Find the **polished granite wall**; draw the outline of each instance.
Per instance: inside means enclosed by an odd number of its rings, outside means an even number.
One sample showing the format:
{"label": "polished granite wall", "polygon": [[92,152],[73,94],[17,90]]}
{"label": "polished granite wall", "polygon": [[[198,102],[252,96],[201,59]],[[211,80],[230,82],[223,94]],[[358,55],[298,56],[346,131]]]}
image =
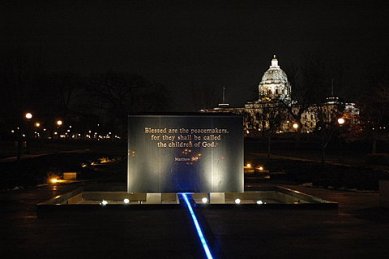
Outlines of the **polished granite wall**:
{"label": "polished granite wall", "polygon": [[129,116],[128,123],[128,192],[243,192],[243,142],[242,117],[229,115],[202,115],[137,115]]}

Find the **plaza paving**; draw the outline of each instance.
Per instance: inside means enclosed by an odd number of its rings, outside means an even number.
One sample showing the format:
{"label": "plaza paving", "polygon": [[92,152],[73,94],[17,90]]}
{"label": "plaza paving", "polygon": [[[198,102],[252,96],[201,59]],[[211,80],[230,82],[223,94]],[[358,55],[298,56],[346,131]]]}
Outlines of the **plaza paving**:
{"label": "plaza paving", "polygon": [[[73,189],[76,185],[58,187],[46,186],[26,190],[12,191],[0,193],[1,212],[0,217],[0,230],[2,234],[1,251],[3,258],[118,258],[203,258],[202,251],[187,214],[183,208],[178,208],[143,210],[107,210],[81,211],[71,215],[58,213],[53,217],[37,217],[35,204],[63,192]],[[389,258],[389,210],[378,207],[378,192],[349,192],[299,186],[287,186],[325,199],[339,202],[339,209],[320,210],[316,209],[247,209],[236,207],[219,209],[211,208],[198,209],[203,222],[205,230],[215,256],[219,258],[277,258],[284,257],[295,258],[299,257],[310,258],[314,257],[323,258]]]}
{"label": "plaza paving", "polygon": [[289,186],[301,191],[330,200],[340,202],[339,210],[271,210],[267,209],[261,210],[221,210],[213,209],[202,212],[213,234],[217,244],[221,249],[222,257],[227,258],[310,258],[314,257],[321,258],[389,258],[389,211],[378,207],[378,193],[370,193],[342,192],[311,188]]}

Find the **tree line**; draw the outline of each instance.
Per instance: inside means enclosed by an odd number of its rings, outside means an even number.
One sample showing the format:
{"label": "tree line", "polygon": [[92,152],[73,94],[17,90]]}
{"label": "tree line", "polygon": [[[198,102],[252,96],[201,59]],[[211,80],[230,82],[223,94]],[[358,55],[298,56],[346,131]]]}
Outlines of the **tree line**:
{"label": "tree line", "polygon": [[23,114],[27,111],[33,113],[36,118],[42,121],[47,121],[60,118],[81,128],[86,128],[93,124],[100,123],[119,133],[125,133],[128,114],[147,112],[163,112],[169,110],[171,102],[167,88],[163,85],[152,81],[140,75],[121,72],[109,71],[85,75],[71,71],[48,71],[40,61],[29,54],[17,52],[2,56],[0,63],[0,83],[2,91],[0,98],[2,109],[0,109],[0,127],[4,129],[11,125],[15,126],[21,123]]}

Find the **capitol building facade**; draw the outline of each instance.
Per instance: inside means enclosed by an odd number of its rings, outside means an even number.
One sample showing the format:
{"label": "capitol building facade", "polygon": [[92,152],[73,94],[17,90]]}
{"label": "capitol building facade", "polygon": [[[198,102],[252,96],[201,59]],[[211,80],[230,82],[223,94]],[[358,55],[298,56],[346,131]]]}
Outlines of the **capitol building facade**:
{"label": "capitol building facade", "polygon": [[244,119],[244,130],[246,135],[255,135],[262,132],[269,132],[280,133],[295,132],[310,133],[335,123],[341,118],[348,123],[353,124],[359,123],[359,110],[354,103],[345,103],[340,101],[338,97],[330,96],[323,103],[304,106],[293,100],[291,95],[292,87],[288,80],[286,73],[280,67],[275,54],[269,68],[263,75],[258,87],[258,99],[254,101],[248,102],[243,107],[233,108],[224,103],[215,108],[200,110],[203,112],[209,112],[230,113],[242,115]]}

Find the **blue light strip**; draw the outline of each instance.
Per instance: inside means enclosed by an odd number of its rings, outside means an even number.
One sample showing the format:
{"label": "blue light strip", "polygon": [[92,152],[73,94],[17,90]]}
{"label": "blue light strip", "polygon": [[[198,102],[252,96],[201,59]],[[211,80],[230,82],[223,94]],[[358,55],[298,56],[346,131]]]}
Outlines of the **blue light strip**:
{"label": "blue light strip", "polygon": [[191,205],[189,201],[186,193],[180,193],[184,199],[185,202],[192,218],[194,224],[198,235],[199,237],[205,253],[208,259],[213,259],[213,257],[208,246],[206,239],[204,236],[198,221],[196,216]]}

